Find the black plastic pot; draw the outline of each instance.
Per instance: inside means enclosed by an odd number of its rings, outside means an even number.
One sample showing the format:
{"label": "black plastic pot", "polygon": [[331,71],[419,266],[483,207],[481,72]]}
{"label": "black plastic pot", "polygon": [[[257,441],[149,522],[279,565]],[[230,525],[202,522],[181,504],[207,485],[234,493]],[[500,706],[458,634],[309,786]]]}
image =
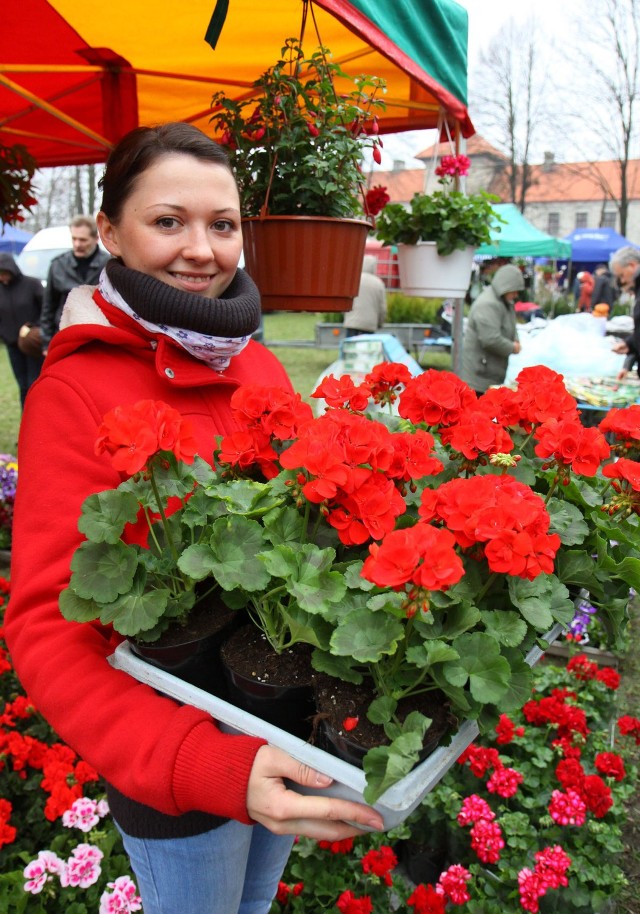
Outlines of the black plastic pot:
{"label": "black plastic pot", "polygon": [[157,642],[147,643],[130,639],[131,650],[148,663],[210,693],[223,698],[227,698],[227,688],[220,658],[221,645],[231,632],[243,622],[245,617],[240,613],[219,602],[193,612],[186,627],[169,629]]}
{"label": "black plastic pot", "polygon": [[[258,630],[252,624],[239,629],[229,637],[221,649],[221,657],[227,688],[227,700],[236,706],[306,741],[311,735],[315,707],[310,680],[309,652],[306,646],[298,645],[287,651],[285,655],[277,655]],[[300,659],[303,675],[297,674],[288,679],[287,668],[294,654]],[[250,650],[252,659],[248,666],[246,653]],[[256,657],[256,645],[262,655]]]}

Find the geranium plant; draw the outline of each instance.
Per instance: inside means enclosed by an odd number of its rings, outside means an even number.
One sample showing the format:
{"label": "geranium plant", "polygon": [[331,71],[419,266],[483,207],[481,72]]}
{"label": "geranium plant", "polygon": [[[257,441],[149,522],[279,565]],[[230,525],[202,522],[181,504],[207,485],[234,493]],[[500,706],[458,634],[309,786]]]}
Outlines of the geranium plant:
{"label": "geranium plant", "polygon": [[130,865],[104,796],[105,788],[96,771],[60,741],[23,691],[14,673],[10,657],[3,642],[1,623],[4,605],[10,594],[10,581],[0,577],[0,910],[39,914],[57,914],[61,911],[103,914],[126,914],[141,910],[140,899],[130,873]]}
{"label": "geranium plant", "polygon": [[[78,526],[87,538],[73,557],[71,582],[59,600],[64,617],[81,622],[98,619],[125,635],[153,639],[195,604],[198,588],[216,591],[230,607],[245,607],[278,651],[300,640],[314,646],[313,667],[342,681],[372,683],[373,697],[367,716],[385,727],[391,745],[372,749],[365,759],[369,802],[415,765],[430,719],[416,710],[402,723],[397,709],[402,699],[439,689],[456,719],[473,718],[488,727],[501,712],[520,707],[531,692],[531,671],[524,656],[555,627],[568,626],[574,616],[572,589],[587,588],[614,645],[620,637],[630,588],[640,586],[639,520],[640,486],[632,456],[611,462],[611,449],[600,429],[582,427],[574,399],[566,392],[561,376],[542,366],[522,370],[515,389],[492,389],[480,398],[453,373],[429,370],[412,379],[405,365],[378,365],[357,387],[349,377],[325,379],[314,395],[328,406],[317,418],[299,396],[274,388],[240,387],[231,399],[239,430],[213,443],[215,469],[196,456],[187,425],[171,407],[149,401],[107,415],[96,447],[113,455],[115,467],[132,475],[117,488],[88,497]],[[640,413],[637,406],[618,423],[610,415],[608,429],[625,446]]]}
{"label": "geranium plant", "polygon": [[628,799],[633,795],[636,770],[631,759],[629,737],[637,736],[637,720],[624,716],[615,724],[615,695],[621,679],[616,671],[589,661],[584,654],[575,656],[566,668],[545,663],[536,670],[534,694],[519,712],[502,716],[492,734],[471,745],[406,825],[415,841],[439,831],[446,862],[458,862],[472,874],[468,887],[470,899],[464,910],[472,914],[518,914],[523,911],[604,912],[626,881],[619,865],[624,846],[621,837]]}
{"label": "geranium plant", "polygon": [[399,203],[389,203],[381,211],[376,221],[376,235],[386,245],[408,244],[413,246],[419,242],[436,242],[438,254],[444,256],[471,246],[475,248],[490,242],[492,229],[502,220],[493,208],[492,203],[499,202],[499,198],[484,191],[473,195],[468,195],[454,188],[453,183],[457,175],[467,175],[471,161],[465,156],[442,156],[441,164],[435,170],[442,188],[429,194],[415,193],[408,208]]}
{"label": "geranium plant", "polygon": [[325,47],[319,47],[307,58],[298,38],[288,38],[283,46],[280,59],[254,82],[252,91],[237,99],[220,92],[213,96],[211,120],[221,143],[227,147],[239,186],[243,216],[256,216],[260,214],[351,217],[363,214],[365,203],[362,170],[363,150],[368,146],[379,159],[381,141],[378,135],[377,113],[383,110],[384,80],[364,75],[353,78],[347,75]]}
{"label": "geranium plant", "polygon": [[24,211],[30,211],[37,201],[33,195],[33,179],[36,168],[36,162],[23,145],[19,144],[8,146],[0,143],[0,225],[7,224],[13,224],[24,221]]}

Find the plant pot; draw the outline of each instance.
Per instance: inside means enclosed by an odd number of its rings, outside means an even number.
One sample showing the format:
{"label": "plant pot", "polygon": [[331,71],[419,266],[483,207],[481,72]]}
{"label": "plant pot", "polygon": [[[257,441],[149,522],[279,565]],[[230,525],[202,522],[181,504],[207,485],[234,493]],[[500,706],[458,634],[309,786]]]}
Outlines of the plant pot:
{"label": "plant pot", "polygon": [[[366,715],[367,709],[375,696],[371,686],[365,683],[358,685],[340,680],[324,674],[317,674],[314,680],[314,692],[319,721],[319,735],[318,744],[326,751],[362,769],[364,757],[369,749],[388,742],[382,726],[371,724]],[[397,714],[401,721],[412,711],[419,711],[433,721],[425,735],[420,761],[426,759],[443,740],[447,733],[453,732],[458,723],[448,711],[446,697],[439,692],[427,692],[399,702]],[[358,721],[350,731],[345,728],[344,720]]]}
{"label": "plant pot", "polygon": [[262,633],[256,626],[250,624],[241,627],[227,638],[221,649],[221,660],[227,687],[227,697],[232,704],[304,740],[311,736],[315,709],[311,679],[310,647],[299,643],[279,654],[273,650]]}
{"label": "plant pot", "polygon": [[401,289],[405,294],[425,297],[464,298],[469,287],[474,253],[474,248],[470,246],[463,250],[457,250],[443,257],[438,254],[436,242],[420,242],[414,245],[398,244],[398,257]]}
{"label": "plant pot", "polygon": [[148,664],[168,672],[209,693],[225,697],[227,688],[220,659],[220,645],[244,619],[244,615],[216,600],[209,602],[192,612],[185,626],[175,626],[164,633],[157,641],[148,643],[129,638],[131,650]]}
{"label": "plant pot", "polygon": [[263,311],[279,310],[321,312],[349,311],[359,289],[365,245],[370,225],[365,220],[299,216],[265,216],[242,219],[245,267],[260,289]]}

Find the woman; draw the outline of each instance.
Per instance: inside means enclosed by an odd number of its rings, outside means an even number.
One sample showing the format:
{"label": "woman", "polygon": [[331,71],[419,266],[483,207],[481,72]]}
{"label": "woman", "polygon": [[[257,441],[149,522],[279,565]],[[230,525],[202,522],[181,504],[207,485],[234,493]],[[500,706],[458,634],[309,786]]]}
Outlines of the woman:
{"label": "woman", "polygon": [[306,797],[285,787],[284,778],[302,785],[328,786],[329,780],[255,737],[222,734],[208,714],[176,703],[110,666],[107,661],[117,642],[113,632],[98,625],[67,623],[58,610],[57,597],[68,581],[70,557],[80,541],[76,523],[85,496],[118,484],[108,456],[95,457],[94,446],[102,416],[116,405],[152,398],[167,401],[192,421],[201,455],[210,455],[215,436],[234,430],[228,400],[235,389],[246,382],[290,385],[283,368],[269,352],[249,338],[260,320],[259,294],[249,276],[237,268],[242,242],[238,191],[224,151],[198,130],[182,123],[134,130],[112,151],[102,180],[103,202],[97,221],[103,244],[113,256],[103,272],[97,291],[83,286],[70,294],[59,332],[52,341],[42,376],[31,390],[21,431],[19,489],[15,511],[11,607],[6,618],[6,635],[16,669],[32,700],[60,735],[107,779],[110,807],[123,836],[141,891],[145,914],[263,914],[268,911],[295,833],[335,841],[383,824],[377,812],[362,805],[326,797]]}

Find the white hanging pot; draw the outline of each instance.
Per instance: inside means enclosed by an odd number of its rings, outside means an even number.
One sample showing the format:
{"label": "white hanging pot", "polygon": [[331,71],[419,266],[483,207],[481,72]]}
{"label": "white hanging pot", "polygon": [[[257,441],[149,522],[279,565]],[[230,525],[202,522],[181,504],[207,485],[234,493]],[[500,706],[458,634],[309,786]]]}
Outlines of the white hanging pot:
{"label": "white hanging pot", "polygon": [[436,242],[420,242],[414,245],[398,244],[398,259],[400,287],[405,294],[425,297],[464,298],[469,287],[474,253],[475,249],[471,246],[444,256],[438,255]]}

